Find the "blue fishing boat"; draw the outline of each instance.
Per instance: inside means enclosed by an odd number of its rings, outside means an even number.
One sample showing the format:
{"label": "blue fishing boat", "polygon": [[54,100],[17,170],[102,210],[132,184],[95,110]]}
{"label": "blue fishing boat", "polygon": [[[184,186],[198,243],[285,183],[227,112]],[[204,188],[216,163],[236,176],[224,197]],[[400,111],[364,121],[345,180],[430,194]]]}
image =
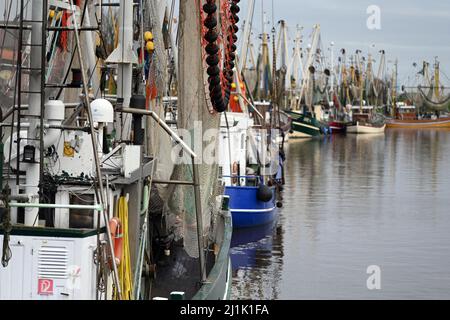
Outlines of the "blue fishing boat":
{"label": "blue fishing boat", "polygon": [[[244,113],[226,113],[226,119],[222,122],[219,146],[219,155],[222,181],[225,187],[224,194],[229,196],[229,206],[232,216],[233,228],[247,228],[267,224],[273,222],[277,209],[281,204],[277,198],[277,187],[282,184],[282,155],[275,141],[276,137],[270,137],[267,130],[263,130],[254,124],[252,119]],[[271,148],[266,145],[276,146]]]}
{"label": "blue fishing boat", "polygon": [[273,221],[277,210],[275,187],[268,187],[264,185],[259,186],[227,186],[225,189],[225,194],[230,196],[230,208],[234,228],[247,228],[267,224]]}

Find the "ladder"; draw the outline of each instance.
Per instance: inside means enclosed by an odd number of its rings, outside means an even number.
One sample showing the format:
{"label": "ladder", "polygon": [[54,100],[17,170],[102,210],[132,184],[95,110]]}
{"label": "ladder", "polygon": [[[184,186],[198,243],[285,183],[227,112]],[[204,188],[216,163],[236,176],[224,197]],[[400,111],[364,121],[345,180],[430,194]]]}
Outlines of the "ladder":
{"label": "ladder", "polygon": [[[43,138],[46,95],[47,89],[59,89],[58,97],[64,88],[81,88],[83,84],[66,83],[75,56],[76,44],[73,48],[72,57],[65,74],[63,83],[50,83],[46,80],[48,53],[52,51],[52,44],[48,45],[48,32],[56,32],[58,38],[62,32],[71,32],[76,30],[72,27],[59,25],[48,25],[48,10],[50,6],[56,10],[72,10],[71,1],[63,0],[33,0],[31,19],[25,19],[25,7],[30,2],[23,0],[17,2],[19,17],[18,22],[0,24],[0,28],[6,31],[13,30],[17,33],[17,50],[15,102],[9,113],[0,120],[4,121],[12,112],[13,118],[17,117],[17,124],[10,126],[15,126],[18,133],[14,142],[17,151],[16,164],[16,184],[18,188],[20,184],[21,166],[22,162],[39,163],[40,178],[42,182],[44,174],[43,160],[44,146]],[[20,136],[20,132],[23,128],[23,121],[25,117],[30,123],[30,128],[34,127],[36,130],[31,129],[31,133],[26,138]],[[83,26],[84,14],[81,21],[81,27],[77,27],[77,31],[99,31],[99,26]],[[23,83],[24,74],[29,75],[30,85],[24,88]],[[23,112],[25,108],[24,101],[27,96],[29,100],[29,109],[27,113]],[[26,145],[25,156],[19,154],[22,146]],[[33,154],[39,145],[40,155]],[[31,32],[31,37],[25,37],[25,32]],[[30,62],[26,61],[27,52],[29,52]],[[42,195],[42,187],[40,186],[39,194]]]}

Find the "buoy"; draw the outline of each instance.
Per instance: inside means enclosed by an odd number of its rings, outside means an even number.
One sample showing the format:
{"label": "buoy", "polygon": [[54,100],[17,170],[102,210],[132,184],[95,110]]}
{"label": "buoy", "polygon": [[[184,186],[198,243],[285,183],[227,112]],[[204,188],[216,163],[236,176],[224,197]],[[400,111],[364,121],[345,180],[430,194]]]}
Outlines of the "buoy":
{"label": "buoy", "polygon": [[237,88],[236,83],[232,82],[234,83],[231,83],[231,87],[233,90]]}
{"label": "buoy", "polygon": [[263,202],[268,202],[272,199],[273,193],[272,195],[272,190],[267,185],[261,184],[258,189],[257,194],[257,199]]}
{"label": "buoy", "polygon": [[147,30],[144,34],[144,40],[147,41],[151,41],[153,40],[153,36],[152,32],[148,31]]}
{"label": "buoy", "polygon": [[114,258],[117,266],[118,265],[122,262],[121,261],[123,253],[123,241],[122,226],[120,221],[116,216],[109,221],[110,232],[112,241],[113,241],[114,253]]}
{"label": "buoy", "polygon": [[50,10],[49,13],[49,18],[52,19],[53,19],[55,15],[55,11],[54,10]]}
{"label": "buoy", "polygon": [[239,166],[237,162],[235,162],[237,161],[233,162],[232,167],[232,183],[235,184],[238,182]]}
{"label": "buoy", "polygon": [[154,43],[152,41],[148,41],[146,44],[146,50],[149,52],[153,52],[154,50]]}
{"label": "buoy", "polygon": [[236,103],[237,102],[239,101],[239,97],[238,96],[234,96],[233,99]]}

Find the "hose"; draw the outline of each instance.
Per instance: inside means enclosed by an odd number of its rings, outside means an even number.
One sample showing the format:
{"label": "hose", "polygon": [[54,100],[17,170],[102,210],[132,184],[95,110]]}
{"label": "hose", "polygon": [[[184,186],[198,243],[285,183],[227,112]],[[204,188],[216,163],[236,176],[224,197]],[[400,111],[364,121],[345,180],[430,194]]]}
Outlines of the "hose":
{"label": "hose", "polygon": [[130,255],[129,241],[128,228],[128,203],[125,196],[120,196],[118,203],[118,211],[119,219],[122,223],[123,243],[123,253],[122,260],[120,264],[118,269],[119,279],[119,284],[121,289],[122,295],[122,300],[132,300],[132,277]]}
{"label": "hose", "polygon": [[140,293],[141,289],[141,277],[146,244],[147,242],[148,213],[149,201],[149,186],[145,184],[143,191],[143,196],[141,214],[145,216],[140,235],[139,249],[136,264],[133,287],[134,297],[135,300],[139,300]]}

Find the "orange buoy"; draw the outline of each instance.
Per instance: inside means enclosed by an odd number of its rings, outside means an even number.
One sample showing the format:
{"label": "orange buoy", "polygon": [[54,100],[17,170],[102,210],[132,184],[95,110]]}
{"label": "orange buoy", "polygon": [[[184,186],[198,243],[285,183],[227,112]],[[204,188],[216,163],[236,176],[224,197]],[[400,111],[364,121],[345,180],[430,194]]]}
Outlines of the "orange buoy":
{"label": "orange buoy", "polygon": [[119,265],[121,262],[123,254],[123,239],[122,226],[119,218],[115,217],[109,221],[109,226],[110,230],[111,238],[113,242],[114,252],[114,258],[117,265]]}
{"label": "orange buoy", "polygon": [[237,162],[235,162],[237,161],[233,162],[232,167],[232,183],[235,184],[238,182],[238,174],[239,166]]}

